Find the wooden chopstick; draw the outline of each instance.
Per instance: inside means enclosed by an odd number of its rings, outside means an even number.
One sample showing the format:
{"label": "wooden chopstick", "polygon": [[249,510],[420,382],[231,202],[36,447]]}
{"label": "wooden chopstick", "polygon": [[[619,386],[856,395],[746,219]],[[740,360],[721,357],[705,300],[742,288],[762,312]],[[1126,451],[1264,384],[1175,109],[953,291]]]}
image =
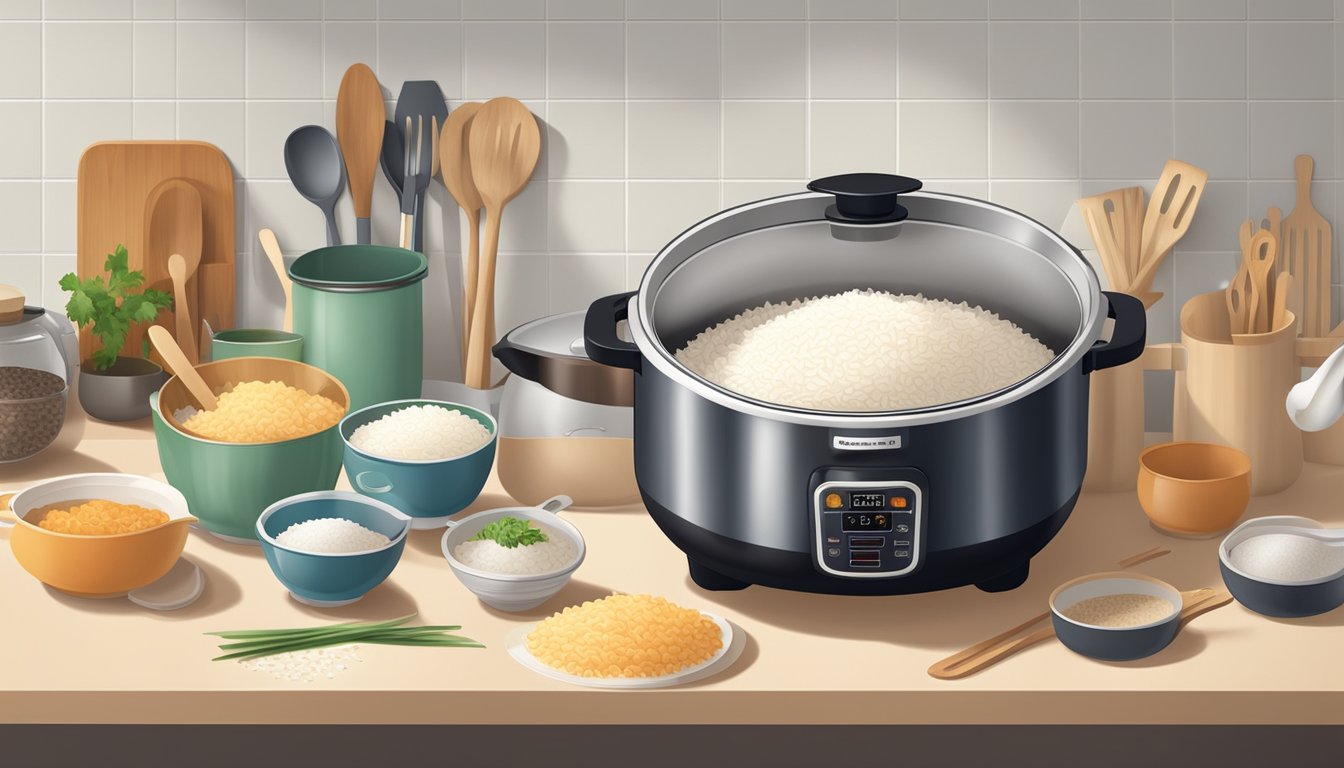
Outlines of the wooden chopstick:
{"label": "wooden chopstick", "polygon": [[1171,550],[1158,547],[1154,548],[1131,556],[1118,561],[1117,565],[1123,568],[1127,568],[1156,559],[1171,553]]}

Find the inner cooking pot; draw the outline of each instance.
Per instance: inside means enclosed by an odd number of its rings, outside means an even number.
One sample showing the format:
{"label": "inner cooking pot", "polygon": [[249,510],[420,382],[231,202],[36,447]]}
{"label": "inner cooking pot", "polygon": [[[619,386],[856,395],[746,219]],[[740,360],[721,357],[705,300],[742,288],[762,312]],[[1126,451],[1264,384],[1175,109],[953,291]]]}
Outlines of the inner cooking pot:
{"label": "inner cooking pot", "polygon": [[[1015,587],[1025,579],[1029,561],[1060,529],[1078,498],[1086,463],[1089,372],[1133,361],[1145,345],[1144,310],[1134,297],[1102,291],[1091,267],[1072,246],[1042,224],[1001,206],[959,196],[920,191],[918,180],[881,174],[853,174],[814,181],[806,192],[751,203],[710,217],[676,237],[652,261],[637,292],[598,299],[585,320],[585,348],[595,362],[634,370],[635,469],[644,504],[667,536],[688,555],[692,578],[704,588],[727,589],[756,584],[832,593],[895,594],[974,584],[991,591]],[[760,304],[870,289],[976,304],[1012,322],[1048,346],[1055,355],[1045,366],[1012,385],[971,398],[914,409],[878,412],[821,411],[769,403],[729,391],[689,371],[674,354],[705,329]],[[617,337],[617,323],[628,318],[630,342]],[[1109,339],[1099,343],[1107,317],[1116,320]]]}

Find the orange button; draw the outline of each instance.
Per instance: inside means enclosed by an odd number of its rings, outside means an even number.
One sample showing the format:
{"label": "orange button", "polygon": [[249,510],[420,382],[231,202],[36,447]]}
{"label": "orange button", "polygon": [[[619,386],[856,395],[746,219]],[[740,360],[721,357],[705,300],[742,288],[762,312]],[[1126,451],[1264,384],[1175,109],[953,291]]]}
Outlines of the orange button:
{"label": "orange button", "polygon": [[902,496],[893,496],[890,501],[890,506],[897,509],[903,509],[908,507],[908,499]]}
{"label": "orange button", "polygon": [[830,493],[826,496],[824,502],[827,509],[839,509],[843,504],[843,499],[839,493]]}

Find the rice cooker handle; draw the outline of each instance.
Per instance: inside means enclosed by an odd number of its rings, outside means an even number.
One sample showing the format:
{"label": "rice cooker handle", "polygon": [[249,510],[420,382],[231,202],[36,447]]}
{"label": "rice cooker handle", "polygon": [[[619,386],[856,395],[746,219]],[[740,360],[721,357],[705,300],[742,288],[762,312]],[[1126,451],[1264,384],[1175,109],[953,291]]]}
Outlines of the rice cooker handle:
{"label": "rice cooker handle", "polygon": [[1146,313],[1143,303],[1138,299],[1125,293],[1102,291],[1108,303],[1107,316],[1115,321],[1110,340],[1091,348],[1083,359],[1083,373],[1119,366],[1137,359],[1143,352],[1146,342]]}
{"label": "rice cooker handle", "polygon": [[835,195],[835,204],[827,207],[825,217],[830,221],[842,224],[859,225],[889,224],[902,221],[908,217],[908,210],[897,201],[899,195],[920,190],[922,182],[913,178],[891,174],[873,173],[852,173],[826,177],[812,181],[806,186],[810,191]]}
{"label": "rice cooker handle", "polygon": [[629,319],[629,301],[637,295],[637,291],[601,297],[590,305],[584,322],[584,345],[589,358],[595,362],[609,366],[629,369],[638,373],[641,368],[641,355],[636,345],[619,338],[617,328],[619,321]]}

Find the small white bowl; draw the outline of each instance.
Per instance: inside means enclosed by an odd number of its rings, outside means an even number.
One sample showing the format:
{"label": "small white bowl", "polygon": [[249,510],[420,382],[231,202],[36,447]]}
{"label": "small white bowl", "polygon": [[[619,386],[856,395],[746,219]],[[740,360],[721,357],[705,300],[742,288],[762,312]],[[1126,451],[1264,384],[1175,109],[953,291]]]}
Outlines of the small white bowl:
{"label": "small white bowl", "polygon": [[[475,513],[459,521],[450,521],[441,541],[443,555],[459,580],[483,602],[497,609],[508,612],[525,611],[540,605],[560,591],[585,559],[586,547],[582,535],[572,524],[559,518],[556,513],[570,506],[573,500],[560,494],[534,507],[521,506],[494,509]],[[487,525],[505,516],[509,516],[542,524],[570,538],[576,549],[576,555],[572,563],[558,570],[536,574],[501,574],[470,567],[457,560],[453,553],[456,546],[470,539]]]}

